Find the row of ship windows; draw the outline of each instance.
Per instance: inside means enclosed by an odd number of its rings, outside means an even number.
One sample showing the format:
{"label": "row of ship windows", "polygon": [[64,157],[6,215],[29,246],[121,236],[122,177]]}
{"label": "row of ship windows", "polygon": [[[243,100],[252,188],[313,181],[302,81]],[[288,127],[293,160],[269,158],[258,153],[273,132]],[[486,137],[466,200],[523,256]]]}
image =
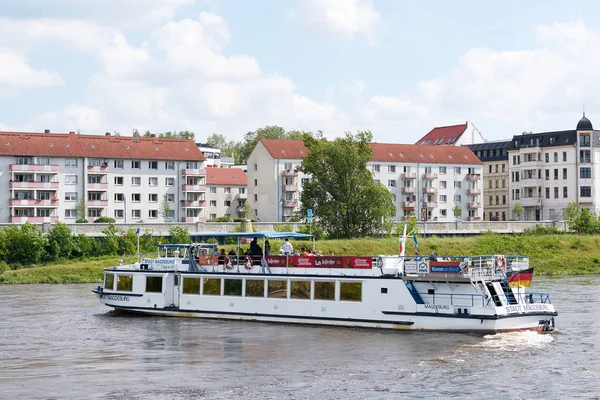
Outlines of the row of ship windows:
{"label": "row of ship windows", "polygon": [[[214,278],[182,277],[182,293],[186,295],[215,296],[227,296],[257,298],[283,298],[312,300],[349,301],[362,302],[362,282],[354,282],[318,280],[275,279],[229,278]],[[104,288],[108,290],[115,290],[119,292],[133,292],[133,275],[106,274]],[[146,293],[163,293],[163,276],[146,276]],[[336,285],[339,289],[339,294],[336,299]]]}

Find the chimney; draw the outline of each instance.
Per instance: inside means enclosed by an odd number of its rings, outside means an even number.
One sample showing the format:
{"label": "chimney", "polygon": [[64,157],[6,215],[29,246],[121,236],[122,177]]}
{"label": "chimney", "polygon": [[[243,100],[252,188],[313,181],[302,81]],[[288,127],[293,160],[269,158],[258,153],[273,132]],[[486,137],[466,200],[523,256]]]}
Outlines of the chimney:
{"label": "chimney", "polygon": [[45,134],[49,134],[50,133],[50,129],[45,129],[44,132]]}
{"label": "chimney", "polygon": [[149,136],[152,138],[156,138],[156,134],[153,133]]}
{"label": "chimney", "polygon": [[111,133],[110,132],[106,132],[105,135],[106,136],[111,136]]}
{"label": "chimney", "polygon": [[70,131],[69,134],[70,135],[75,135],[75,132],[74,131]]}
{"label": "chimney", "polygon": [[530,131],[523,131],[522,135],[523,134],[524,135],[528,135],[533,133]]}

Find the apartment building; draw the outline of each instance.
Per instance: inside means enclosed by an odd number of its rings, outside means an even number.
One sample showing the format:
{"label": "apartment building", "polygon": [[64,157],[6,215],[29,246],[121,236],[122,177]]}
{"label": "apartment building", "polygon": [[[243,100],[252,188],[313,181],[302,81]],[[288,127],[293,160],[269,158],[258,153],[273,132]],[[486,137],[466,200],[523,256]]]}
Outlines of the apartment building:
{"label": "apartment building", "polygon": [[454,146],[469,145],[485,140],[475,126],[470,122],[468,121],[462,124],[448,126],[436,127],[429,132],[415,143],[416,145],[439,146],[445,146],[450,145]]}
{"label": "apartment building", "polygon": [[555,220],[563,218],[563,211],[573,200],[596,214],[600,201],[600,189],[594,183],[595,178],[600,176],[600,131],[594,131],[591,123],[584,114],[574,130],[557,131],[538,133],[525,132],[521,135],[514,136],[508,150],[510,178],[510,200],[509,205],[511,213],[518,202],[523,208],[522,220]]}
{"label": "apartment building", "polygon": [[204,205],[206,186],[205,158],[192,140],[114,136],[108,133],[104,136],[71,133],[58,135],[47,130],[43,133],[0,132],[0,186],[7,188],[8,196],[0,199],[0,221],[4,223],[41,223],[61,221],[72,224],[77,218],[77,206],[82,198],[86,204],[87,219],[91,222],[101,216],[114,218],[123,223],[176,221],[189,222],[206,220]]}
{"label": "apartment building", "polygon": [[218,217],[227,216],[234,218],[242,217],[241,213],[247,199],[247,176],[243,169],[239,168],[229,168],[207,167],[207,173],[206,178],[208,189],[207,195],[208,203],[207,213],[208,219],[214,219]]}
{"label": "apartment building", "polygon": [[[422,221],[455,221],[454,211],[457,204],[461,214],[457,218],[461,220],[479,220],[483,218],[483,210],[481,202],[481,180],[483,169],[482,163],[469,148],[457,146],[425,146],[398,144],[372,143],[373,157],[368,166],[373,172],[374,179],[386,186],[392,195],[396,208],[395,220],[403,220],[414,214]],[[296,169],[308,152],[302,141],[261,139],[254,148],[248,160],[248,192],[253,206],[259,219],[266,221],[287,221],[299,208],[299,201],[303,183],[310,178]]]}
{"label": "apartment building", "polygon": [[512,141],[497,141],[468,145],[473,152],[483,163],[483,211],[484,219],[491,221],[503,221],[509,219],[510,215],[509,208],[509,178],[508,149]]}

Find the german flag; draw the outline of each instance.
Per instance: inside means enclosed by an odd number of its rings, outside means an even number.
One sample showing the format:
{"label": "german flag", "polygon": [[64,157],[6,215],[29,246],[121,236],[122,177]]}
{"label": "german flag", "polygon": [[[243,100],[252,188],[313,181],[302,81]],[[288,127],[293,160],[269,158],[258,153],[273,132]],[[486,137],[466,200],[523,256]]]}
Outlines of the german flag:
{"label": "german flag", "polygon": [[530,287],[534,272],[534,268],[524,269],[526,270],[508,272],[507,275],[508,281],[508,285],[512,288],[526,287]]}

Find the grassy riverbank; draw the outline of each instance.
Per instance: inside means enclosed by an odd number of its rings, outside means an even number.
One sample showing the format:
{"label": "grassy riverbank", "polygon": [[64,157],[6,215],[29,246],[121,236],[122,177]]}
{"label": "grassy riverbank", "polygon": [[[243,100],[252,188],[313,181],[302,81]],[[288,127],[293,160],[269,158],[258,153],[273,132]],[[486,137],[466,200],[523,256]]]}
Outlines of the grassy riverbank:
{"label": "grassy riverbank", "polygon": [[[556,235],[540,235],[536,236],[518,235],[503,235],[487,234],[473,237],[419,238],[419,246],[422,254],[429,254],[435,250],[438,256],[446,255],[516,254],[529,256],[531,265],[536,268],[535,276],[554,276],[600,274],[600,236]],[[101,281],[103,268],[116,265],[116,258],[109,257],[82,261],[76,261],[50,266],[41,266],[0,273],[0,283],[10,284],[29,283],[97,283]],[[325,254],[346,255],[362,255],[397,254],[399,242],[397,238],[388,238],[384,239],[363,239],[318,241],[315,248]],[[415,254],[412,238],[407,242],[407,254]],[[295,248],[311,245],[307,242],[293,242]],[[274,250],[278,249],[280,242],[272,241],[271,245]]]}

